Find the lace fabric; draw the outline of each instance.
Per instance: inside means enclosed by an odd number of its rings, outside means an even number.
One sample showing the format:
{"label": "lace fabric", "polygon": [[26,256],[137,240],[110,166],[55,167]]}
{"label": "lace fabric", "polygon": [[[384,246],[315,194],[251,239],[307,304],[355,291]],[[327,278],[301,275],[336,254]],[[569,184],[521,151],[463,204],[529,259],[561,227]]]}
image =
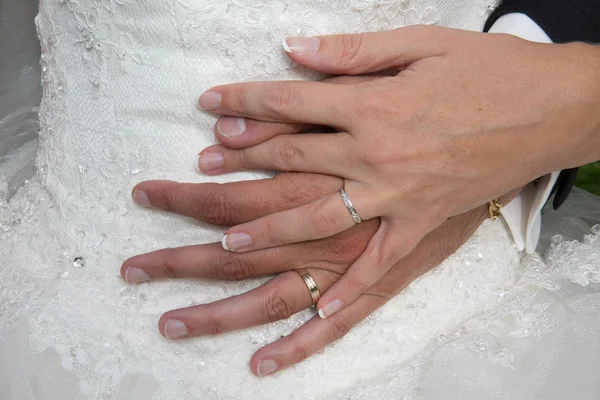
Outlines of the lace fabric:
{"label": "lace fabric", "polygon": [[[278,323],[221,336],[173,343],[161,337],[156,328],[158,317],[166,310],[213,301],[257,287],[264,279],[235,283],[220,282],[174,281],[128,286],[118,277],[118,267],[124,258],[159,248],[218,241],[222,230],[185,219],[134,208],[129,197],[130,188],[139,181],[160,178],[194,182],[205,181],[191,167],[197,151],[212,143],[212,118],[195,109],[196,96],[213,84],[256,79],[313,79],[319,76],[296,67],[280,50],[282,36],[382,30],[413,23],[432,23],[478,30],[496,2],[489,0],[381,0],[225,1],[41,0],[37,25],[42,46],[41,71],[44,93],[40,113],[41,129],[36,176],[0,208],[0,397],[8,399],[145,399],[466,398],[540,398],[557,398],[539,382],[554,382],[552,372],[564,370],[547,357],[564,360],[568,355],[557,350],[575,326],[585,326],[580,338],[568,339],[571,349],[589,340],[596,312],[599,244],[596,234],[579,241],[555,238],[545,256],[520,256],[504,225],[486,222],[469,242],[441,266],[412,284],[407,290],[322,354],[273,378],[259,380],[249,373],[246,363],[256,349],[292,331],[313,315],[308,310]],[[577,393],[598,393],[593,383],[577,386],[572,379],[567,386]],[[211,180],[254,179],[265,175],[244,173]],[[584,362],[600,354],[591,344],[584,358],[569,361]],[[568,217],[581,222],[570,232],[590,231],[588,221]],[[536,372],[546,359],[551,367],[543,377]],[[494,389],[490,396],[474,396],[487,386]],[[599,210],[597,199],[585,200],[592,210]],[[525,376],[531,387],[518,383]],[[530,397],[543,392],[547,397]]]}

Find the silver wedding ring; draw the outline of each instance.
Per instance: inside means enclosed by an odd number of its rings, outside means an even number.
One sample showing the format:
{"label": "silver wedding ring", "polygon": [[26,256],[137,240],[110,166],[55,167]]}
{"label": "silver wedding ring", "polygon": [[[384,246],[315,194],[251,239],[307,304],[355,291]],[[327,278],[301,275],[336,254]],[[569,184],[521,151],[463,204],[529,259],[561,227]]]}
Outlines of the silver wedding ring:
{"label": "silver wedding ring", "polygon": [[362,220],[356,211],[353,205],[353,204],[344,188],[343,187],[340,191],[341,196],[346,207],[347,208],[356,224],[361,224]]}
{"label": "silver wedding ring", "polygon": [[302,277],[308,289],[313,302],[312,306],[314,307],[319,301],[321,296],[320,292],[316,283],[312,277],[306,269],[299,269],[295,271]]}

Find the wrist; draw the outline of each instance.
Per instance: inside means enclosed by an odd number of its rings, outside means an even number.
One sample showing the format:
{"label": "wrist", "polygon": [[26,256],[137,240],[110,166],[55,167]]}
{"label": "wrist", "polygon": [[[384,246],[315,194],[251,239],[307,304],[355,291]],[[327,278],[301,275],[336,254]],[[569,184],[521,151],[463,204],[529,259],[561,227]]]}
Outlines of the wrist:
{"label": "wrist", "polygon": [[[590,74],[591,78],[592,95],[594,99],[593,106],[594,111],[593,114],[596,118],[596,121],[594,133],[596,138],[600,137],[600,44],[593,45],[587,44],[588,48],[591,54]],[[600,158],[600,154],[597,154],[596,160]]]}
{"label": "wrist", "polygon": [[540,176],[556,171],[573,168],[600,159],[600,46],[577,42],[550,46],[552,50],[547,56],[552,67],[548,68],[545,85],[548,90],[546,100],[547,109],[541,111],[543,123],[535,139],[539,149],[534,153],[542,160],[537,166],[544,166],[535,172]]}
{"label": "wrist", "polygon": [[575,71],[580,76],[575,77],[578,92],[581,102],[583,123],[580,135],[574,132],[570,134],[580,139],[572,141],[579,149],[575,153],[577,157],[570,161],[569,167],[576,167],[600,159],[600,46],[583,43],[573,43],[571,45],[578,57],[573,59],[577,64]]}

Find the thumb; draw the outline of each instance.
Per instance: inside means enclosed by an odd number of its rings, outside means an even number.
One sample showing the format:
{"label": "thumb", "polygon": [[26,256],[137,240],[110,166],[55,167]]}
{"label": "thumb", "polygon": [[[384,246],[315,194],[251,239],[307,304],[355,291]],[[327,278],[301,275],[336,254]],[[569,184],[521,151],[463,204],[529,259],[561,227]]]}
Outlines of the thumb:
{"label": "thumb", "polygon": [[443,54],[448,43],[448,37],[458,31],[454,29],[429,26],[412,26],[388,31],[367,33],[306,37],[285,37],[282,44],[284,49],[293,60],[300,64],[320,72],[341,75],[356,75],[382,71],[387,69],[402,68],[418,60]]}

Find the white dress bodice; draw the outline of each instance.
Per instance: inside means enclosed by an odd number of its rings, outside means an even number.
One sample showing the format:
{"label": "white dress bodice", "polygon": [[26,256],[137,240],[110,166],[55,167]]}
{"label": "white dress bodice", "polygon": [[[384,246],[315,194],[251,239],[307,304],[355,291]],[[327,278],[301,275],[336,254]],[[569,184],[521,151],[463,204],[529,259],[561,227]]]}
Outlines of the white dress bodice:
{"label": "white dress bodice", "polygon": [[[462,346],[505,367],[513,367],[515,356],[502,344],[472,333],[492,320],[507,320],[516,336],[544,336],[553,326],[547,314],[525,311],[538,306],[536,299],[516,296],[512,306],[501,306],[516,288],[539,281],[541,258],[523,263],[504,224],[486,222],[468,244],[436,270],[422,278],[324,353],[270,379],[252,377],[246,364],[254,351],[295,329],[312,315],[309,310],[277,323],[230,334],[175,343],[162,338],[157,329],[158,316],[171,309],[209,302],[249,290],[265,280],[240,282],[170,281],[128,286],[117,276],[121,262],[130,256],[160,248],[219,241],[223,230],[178,217],[140,209],[131,204],[130,189],[138,182],[154,178],[194,182],[264,178],[265,174],[243,173],[214,178],[198,175],[192,166],[197,152],[214,142],[212,128],[215,118],[196,109],[197,96],[213,85],[247,80],[314,79],[319,75],[295,66],[279,47],[283,36],[383,30],[416,23],[434,23],[479,31],[490,11],[497,5],[495,0],[82,0],[41,0],[37,22],[42,48],[42,76],[44,95],[40,111],[41,129],[36,178],[3,207],[0,258],[0,337],[8,338],[0,349],[13,355],[20,342],[26,348],[21,366],[31,378],[30,382],[11,381],[13,393],[70,393],[87,398],[230,399],[397,398],[414,393],[438,347],[465,337]],[[43,366],[65,370],[65,388],[57,389],[44,380]],[[600,273],[586,267],[587,277],[597,279]],[[9,369],[0,360],[0,372],[17,374]]]}

